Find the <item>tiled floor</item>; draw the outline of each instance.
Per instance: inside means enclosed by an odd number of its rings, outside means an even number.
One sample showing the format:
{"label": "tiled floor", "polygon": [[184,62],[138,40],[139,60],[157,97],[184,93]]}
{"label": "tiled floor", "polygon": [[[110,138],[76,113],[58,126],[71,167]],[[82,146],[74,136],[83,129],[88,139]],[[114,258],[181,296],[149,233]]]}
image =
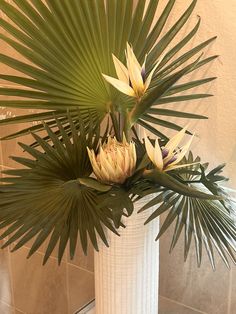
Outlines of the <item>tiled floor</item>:
{"label": "tiled floor", "polygon": [[[194,309],[190,307],[184,306],[183,304],[179,304],[171,300],[160,296],[159,299],[159,312],[158,314],[200,314],[206,314],[206,312],[199,311]],[[91,303],[91,304],[84,309],[80,311],[79,311],[75,314],[94,314],[96,313],[95,306],[91,307],[94,302]]]}

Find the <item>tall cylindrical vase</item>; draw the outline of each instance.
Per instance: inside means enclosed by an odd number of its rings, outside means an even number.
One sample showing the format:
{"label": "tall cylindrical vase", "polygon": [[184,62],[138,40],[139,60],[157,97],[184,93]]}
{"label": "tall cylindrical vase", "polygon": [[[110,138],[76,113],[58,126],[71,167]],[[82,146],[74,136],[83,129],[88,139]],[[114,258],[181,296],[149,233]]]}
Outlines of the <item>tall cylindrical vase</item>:
{"label": "tall cylindrical vase", "polygon": [[100,251],[95,253],[95,294],[96,314],[158,314],[158,290],[159,268],[159,243],[154,241],[159,229],[159,221],[156,219],[144,226],[145,221],[150,215],[153,210],[150,209],[138,214],[138,211],[149,199],[144,199],[135,203],[135,209],[131,217],[122,219],[127,228],[119,228],[120,238],[108,230],[108,236],[110,247],[108,248],[100,243]]}

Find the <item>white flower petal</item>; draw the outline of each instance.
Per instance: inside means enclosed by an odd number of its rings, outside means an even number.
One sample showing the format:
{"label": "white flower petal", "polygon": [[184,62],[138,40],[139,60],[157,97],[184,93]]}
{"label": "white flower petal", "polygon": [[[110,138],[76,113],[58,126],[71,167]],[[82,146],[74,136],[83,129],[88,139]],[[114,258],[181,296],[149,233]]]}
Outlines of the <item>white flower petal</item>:
{"label": "white flower petal", "polygon": [[120,167],[124,169],[124,153],[122,152],[118,149],[116,153],[116,164],[119,165],[120,165]]}
{"label": "white flower petal", "polygon": [[141,73],[142,69],[134,53],[132,48],[130,47],[128,43],[127,44],[126,57],[127,61],[127,65],[129,76],[132,86],[138,97],[142,96],[142,95],[144,91],[144,85],[143,78]]}
{"label": "white flower petal", "polygon": [[155,164],[154,153],[154,148],[151,143],[147,136],[146,135],[145,133],[144,138],[145,146],[148,157],[149,157],[153,164]]}
{"label": "white flower petal", "polygon": [[129,84],[129,79],[128,70],[123,64],[116,56],[112,54],[113,60],[117,75],[119,79],[120,80],[126,83],[127,84]]}
{"label": "white flower petal", "polygon": [[130,175],[132,174],[136,166],[136,162],[137,158],[136,153],[135,144],[132,142],[131,142],[128,150],[127,151],[127,152],[129,156],[129,171]]}
{"label": "white flower petal", "polygon": [[192,142],[194,136],[192,136],[188,143],[182,147],[181,152],[175,156],[177,156],[177,159],[172,163],[171,164],[171,165],[175,165],[181,161],[186,154]]}
{"label": "white flower petal", "polygon": [[102,165],[101,166],[101,175],[102,181],[107,182],[109,182],[111,180],[111,176],[112,174],[110,175],[106,168]]}
{"label": "white flower petal", "polygon": [[130,77],[131,84],[137,96],[139,96],[143,94],[144,88],[144,84],[143,79],[141,73],[140,66],[136,66],[138,65],[132,60],[134,59],[127,59],[127,66],[129,74],[129,79]]}
{"label": "white flower petal", "polygon": [[133,142],[129,143],[124,140],[123,143],[119,142],[115,137],[108,137],[107,142],[102,144],[100,143],[100,147],[98,155],[96,157],[93,150],[88,149],[88,153],[93,167],[93,171],[99,180],[105,182],[122,184],[127,178],[133,174],[134,170],[134,160],[136,164],[136,156],[135,145]]}
{"label": "white flower petal", "polygon": [[87,146],[87,150],[88,154],[92,167],[95,165],[96,167],[97,165],[97,163],[94,151],[89,149]]}
{"label": "white flower petal", "polygon": [[123,142],[122,140],[123,144],[124,145],[128,143],[124,132],[123,133]]}
{"label": "white flower petal", "polygon": [[133,163],[132,167],[135,168],[136,167],[137,157],[135,145],[133,142],[131,148],[132,152],[131,152],[133,159]]}
{"label": "white flower petal", "polygon": [[88,147],[87,148],[88,154],[93,170],[96,176],[100,179],[101,177],[101,170],[96,160],[96,158],[95,154],[93,150],[90,151]]}
{"label": "white flower petal", "polygon": [[160,170],[164,169],[163,168],[163,164],[162,151],[160,147],[158,139],[155,140],[154,158],[154,163],[156,167]]}
{"label": "white flower petal", "polygon": [[129,173],[129,169],[132,168],[133,164],[133,157],[130,151],[131,150],[125,149],[124,164],[124,172],[128,174]]}
{"label": "white flower petal", "polygon": [[173,151],[176,149],[183,138],[187,129],[187,126],[184,128],[169,140],[167,144],[166,143],[165,148],[169,151],[168,156],[171,155],[172,155]]}
{"label": "white flower petal", "polygon": [[132,61],[136,66],[138,68],[140,73],[141,73],[141,66],[138,61],[133,51],[133,50],[129,44],[127,42],[126,56],[128,62],[128,60],[132,60]]}
{"label": "white flower petal", "polygon": [[108,82],[112,85],[117,89],[123,93],[132,97],[135,97],[135,93],[133,89],[127,84],[122,81],[119,80],[112,77],[108,76],[104,74],[102,74],[103,76],[106,80]]}
{"label": "white flower petal", "polygon": [[149,74],[146,80],[145,81],[144,87],[145,91],[147,90],[150,84],[154,73],[156,69],[160,63],[160,61],[158,61],[152,70]]}

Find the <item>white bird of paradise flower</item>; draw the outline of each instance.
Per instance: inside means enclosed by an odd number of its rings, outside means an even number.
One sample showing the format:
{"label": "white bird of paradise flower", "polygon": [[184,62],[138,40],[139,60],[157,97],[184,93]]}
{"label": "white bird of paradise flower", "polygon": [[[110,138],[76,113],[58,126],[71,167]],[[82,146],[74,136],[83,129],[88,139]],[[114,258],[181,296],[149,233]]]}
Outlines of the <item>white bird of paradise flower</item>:
{"label": "white bird of paradise flower", "polygon": [[144,140],[146,149],[148,156],[157,169],[164,172],[179,168],[186,167],[197,163],[186,164],[182,164],[178,165],[179,162],[183,159],[189,148],[193,139],[193,135],[191,138],[185,145],[179,148],[179,145],[183,138],[188,127],[185,127],[173,137],[171,138],[165,146],[160,147],[158,139],[155,140],[155,144],[154,147],[148,138],[147,139],[146,133]]}
{"label": "white bird of paradise flower", "polygon": [[118,90],[127,95],[139,99],[144,95],[148,88],[151,82],[154,73],[161,60],[157,62],[146,79],[146,71],[145,67],[146,61],[146,55],[143,65],[141,66],[138,61],[130,45],[127,42],[127,48],[125,52],[126,58],[127,68],[113,53],[112,55],[115,68],[118,79],[109,76],[104,74],[102,74],[105,79]]}

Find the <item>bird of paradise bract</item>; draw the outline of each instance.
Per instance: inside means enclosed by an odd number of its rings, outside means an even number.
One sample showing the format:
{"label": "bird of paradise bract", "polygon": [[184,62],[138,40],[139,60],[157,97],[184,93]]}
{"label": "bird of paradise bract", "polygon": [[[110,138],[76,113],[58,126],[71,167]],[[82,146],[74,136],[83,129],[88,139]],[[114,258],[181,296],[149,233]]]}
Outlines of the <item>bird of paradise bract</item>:
{"label": "bird of paradise bract", "polygon": [[108,82],[121,92],[129,96],[139,99],[145,94],[151,82],[152,77],[154,73],[160,62],[159,60],[153,67],[153,68],[147,77],[146,70],[146,56],[142,66],[138,61],[135,55],[131,46],[127,42],[127,47],[125,52],[126,58],[126,67],[114,54],[112,55],[115,68],[118,79],[112,77],[107,75],[103,74],[103,76],[106,80]]}
{"label": "bird of paradise bract", "polygon": [[189,166],[193,165],[193,163],[189,164],[183,164],[179,165],[179,162],[183,159],[187,152],[193,140],[193,135],[183,147],[178,147],[183,138],[187,129],[185,126],[182,130],[169,140],[165,146],[160,146],[158,138],[156,138],[154,147],[151,143],[147,136],[145,134],[145,145],[147,153],[151,161],[152,161],[156,168],[162,171],[168,171]]}

